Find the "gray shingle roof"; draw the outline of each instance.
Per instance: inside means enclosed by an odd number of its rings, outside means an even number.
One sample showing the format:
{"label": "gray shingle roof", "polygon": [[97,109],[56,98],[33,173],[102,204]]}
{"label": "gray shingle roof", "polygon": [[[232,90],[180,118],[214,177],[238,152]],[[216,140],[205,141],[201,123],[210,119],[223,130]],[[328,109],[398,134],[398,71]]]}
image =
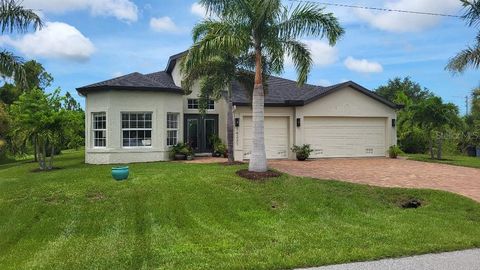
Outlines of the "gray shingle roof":
{"label": "gray shingle roof", "polygon": [[[320,98],[345,87],[350,87],[392,108],[397,108],[398,106],[373,92],[351,81],[326,87],[312,85],[306,84],[300,88],[295,81],[294,81],[273,76],[270,76],[267,82],[268,88],[265,98],[265,106],[303,106]],[[236,82],[233,85],[233,103],[236,105],[251,105],[251,98],[249,93],[240,83]]]}
{"label": "gray shingle roof", "polygon": [[108,80],[77,88],[78,92],[83,95],[90,91],[101,90],[151,90],[158,91],[173,92],[183,94],[183,90],[179,87],[174,84],[172,77],[168,73],[164,72],[160,72],[152,73],[144,75],[137,72],[136,72]]}

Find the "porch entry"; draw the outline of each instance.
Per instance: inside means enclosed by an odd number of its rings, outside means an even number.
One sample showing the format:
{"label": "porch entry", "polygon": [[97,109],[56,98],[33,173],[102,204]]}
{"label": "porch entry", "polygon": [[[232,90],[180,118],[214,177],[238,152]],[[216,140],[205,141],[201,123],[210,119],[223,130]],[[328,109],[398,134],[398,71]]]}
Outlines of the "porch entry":
{"label": "porch entry", "polygon": [[218,135],[218,114],[184,114],[184,134],[185,142],[190,144],[193,149],[195,153],[213,153],[213,146],[210,141],[210,138],[214,135]]}

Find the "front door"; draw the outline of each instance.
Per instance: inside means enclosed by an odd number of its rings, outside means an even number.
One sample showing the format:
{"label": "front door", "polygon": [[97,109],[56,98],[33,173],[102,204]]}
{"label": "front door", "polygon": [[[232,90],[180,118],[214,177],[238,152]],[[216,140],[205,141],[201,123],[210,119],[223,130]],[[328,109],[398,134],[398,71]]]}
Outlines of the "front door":
{"label": "front door", "polygon": [[189,144],[193,149],[195,153],[209,153],[213,152],[213,147],[210,138],[215,135],[218,135],[218,115],[213,115],[209,114],[205,115],[197,114],[184,114],[184,133],[185,142]]}

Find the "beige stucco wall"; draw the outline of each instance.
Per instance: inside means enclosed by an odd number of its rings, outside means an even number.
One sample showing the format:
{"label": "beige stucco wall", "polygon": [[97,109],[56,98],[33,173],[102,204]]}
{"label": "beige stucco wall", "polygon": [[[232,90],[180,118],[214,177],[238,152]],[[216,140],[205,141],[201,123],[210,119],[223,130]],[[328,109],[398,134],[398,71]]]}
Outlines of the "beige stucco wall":
{"label": "beige stucco wall", "polygon": [[300,118],[302,123],[300,127],[295,127],[295,144],[300,145],[304,144],[304,117],[318,116],[337,117],[356,117],[360,118],[365,117],[374,117],[385,118],[386,124],[386,146],[385,153],[391,145],[397,144],[397,139],[396,128],[391,125],[392,119],[396,119],[396,111],[382,103],[356,90],[349,87],[346,87],[330,94],[314,102],[308,104],[302,107],[297,107],[295,111],[295,119]]}
{"label": "beige stucco wall", "polygon": [[[234,118],[240,118],[240,123],[239,127],[234,127],[234,139],[235,159],[239,161],[243,160],[244,152],[248,149],[244,149],[244,132],[243,125],[245,117],[252,117],[252,111],[251,107],[245,106],[235,106],[234,114]],[[289,146],[294,144],[294,107],[265,107],[265,117],[287,117],[289,125]],[[289,159],[294,159],[293,153],[289,152]]]}
{"label": "beige stucco wall", "polygon": [[[285,116],[289,118],[289,137],[290,146],[304,144],[304,117],[320,116],[337,117],[377,117],[384,118],[386,122],[386,145],[385,154],[389,146],[397,144],[396,130],[391,124],[392,119],[396,119],[396,114],[395,110],[352,88],[346,87],[304,106],[294,107],[265,107],[265,117]],[[244,152],[243,145],[243,130],[242,123],[244,117],[251,116],[251,107],[238,106],[234,113],[234,118],[240,118],[240,127],[235,127],[234,133],[235,135],[235,159],[242,160]],[[297,118],[301,118],[301,126],[297,128],[296,123]],[[289,159],[295,159],[294,154],[290,152]]]}
{"label": "beige stucco wall", "polygon": [[[168,149],[166,145],[166,116],[167,112],[179,113],[179,141],[183,141],[183,113],[182,109],[183,99],[182,95],[162,92],[144,91],[104,91],[97,93],[89,93],[86,97],[86,163],[97,164],[121,163],[142,162],[168,160]],[[121,138],[121,112],[152,112],[152,147],[127,148],[122,147]],[[92,112],[106,112],[107,120],[107,146],[104,148],[94,148],[93,144],[91,127],[92,127]]]}

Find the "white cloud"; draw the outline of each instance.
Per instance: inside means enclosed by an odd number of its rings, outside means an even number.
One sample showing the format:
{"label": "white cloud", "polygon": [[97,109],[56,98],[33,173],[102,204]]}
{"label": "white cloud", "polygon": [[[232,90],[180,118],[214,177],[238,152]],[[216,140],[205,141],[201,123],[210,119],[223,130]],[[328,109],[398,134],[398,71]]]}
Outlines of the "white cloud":
{"label": "white cloud", "polygon": [[76,61],[84,61],[88,60],[95,50],[95,48],[91,41],[87,38],[78,30],[74,27],[65,23],[59,22],[47,22],[44,28],[33,33],[27,34],[17,39],[13,39],[7,36],[2,36],[0,42],[14,47],[27,56],[32,57],[36,56],[50,58],[57,58]]}
{"label": "white cloud", "polygon": [[[403,13],[393,12],[374,12],[367,10],[356,10],[355,12],[360,19],[365,21],[374,27],[383,30],[393,32],[417,32],[425,30],[436,25],[441,21],[442,17],[436,16],[423,15]],[[435,13],[456,13],[461,7],[461,2],[457,0],[397,0],[395,1],[390,1],[384,4],[384,8]]]}
{"label": "white cloud", "polygon": [[170,17],[166,16],[167,17],[151,18],[150,23],[150,28],[155,31],[160,32],[172,32],[172,33],[181,31],[180,30],[180,29],[174,22]]}
{"label": "white cloud", "polygon": [[[335,47],[331,47],[328,43],[322,41],[316,40],[304,40],[302,41],[309,49],[315,66],[320,67],[329,65],[335,63],[338,59],[338,51]],[[293,63],[290,57],[286,57],[286,66],[293,66]]]}
{"label": "white cloud", "polygon": [[350,56],[344,61],[345,66],[350,70],[357,72],[364,73],[378,73],[383,72],[383,68],[381,64],[377,62],[371,62],[365,59],[356,59]]}
{"label": "white cloud", "polygon": [[50,12],[55,13],[60,13],[78,10],[89,10],[92,15],[97,16],[112,16],[120,20],[131,22],[137,21],[138,17],[138,7],[130,0],[50,0],[46,1],[32,0],[23,0],[22,4],[26,7],[40,10],[46,13]]}
{"label": "white cloud", "polygon": [[205,7],[197,2],[196,2],[191,5],[191,7],[190,12],[195,15],[199,17],[203,18],[207,16],[207,12]]}

